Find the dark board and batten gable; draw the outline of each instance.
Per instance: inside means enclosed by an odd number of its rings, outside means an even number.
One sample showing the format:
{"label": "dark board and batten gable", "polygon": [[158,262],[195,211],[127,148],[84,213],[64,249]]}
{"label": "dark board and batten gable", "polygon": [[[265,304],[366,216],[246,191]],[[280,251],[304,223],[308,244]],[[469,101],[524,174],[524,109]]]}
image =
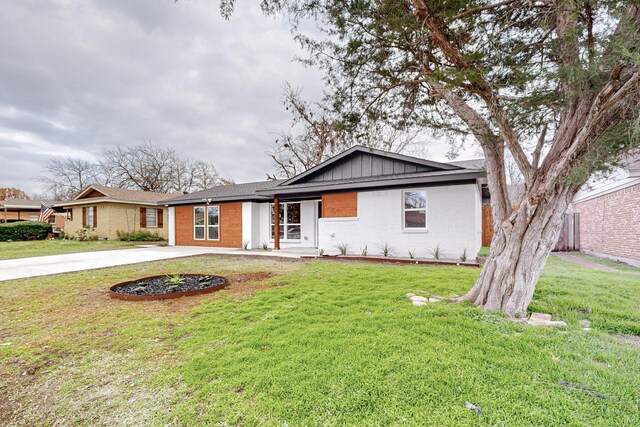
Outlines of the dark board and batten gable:
{"label": "dark board and batten gable", "polygon": [[322,182],[355,178],[402,174],[420,172],[428,172],[436,170],[427,166],[414,164],[374,155],[367,153],[358,153],[324,169],[315,174],[308,177],[304,182]]}
{"label": "dark board and batten gable", "polygon": [[425,172],[432,172],[448,170],[462,169],[456,166],[444,163],[438,163],[407,156],[368,149],[364,147],[355,147],[340,155],[335,157],[287,181],[283,185],[324,182],[358,178],[378,177]]}

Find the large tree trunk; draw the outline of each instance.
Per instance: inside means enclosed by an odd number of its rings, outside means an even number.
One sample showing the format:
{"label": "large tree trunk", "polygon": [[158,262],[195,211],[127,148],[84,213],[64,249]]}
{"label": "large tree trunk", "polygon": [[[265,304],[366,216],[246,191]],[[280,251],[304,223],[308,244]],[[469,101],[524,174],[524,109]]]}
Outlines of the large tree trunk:
{"label": "large tree trunk", "polygon": [[575,186],[556,185],[554,191],[545,194],[537,191],[538,186],[528,191],[519,207],[505,220],[496,223],[490,253],[479,278],[471,290],[459,300],[472,302],[489,310],[500,310],[511,316],[524,316],[532,298],[536,283],[550,252],[555,244],[564,221],[564,217],[572,198],[577,190]]}

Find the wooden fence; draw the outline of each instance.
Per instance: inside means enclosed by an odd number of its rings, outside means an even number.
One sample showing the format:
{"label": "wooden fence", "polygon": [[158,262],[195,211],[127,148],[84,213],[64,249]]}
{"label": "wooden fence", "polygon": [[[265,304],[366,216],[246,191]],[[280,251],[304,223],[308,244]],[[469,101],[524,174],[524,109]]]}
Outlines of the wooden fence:
{"label": "wooden fence", "polygon": [[482,246],[490,246],[491,241],[493,236],[493,228],[492,207],[489,205],[482,205]]}
{"label": "wooden fence", "polygon": [[565,218],[564,224],[555,247],[553,251],[580,251],[580,213],[568,213]]}
{"label": "wooden fence", "polygon": [[[553,251],[578,251],[580,248],[580,215],[577,213],[570,213],[566,215],[562,230],[559,236],[558,241]],[[493,226],[492,209],[490,205],[482,205],[482,246],[490,246],[493,235]]]}

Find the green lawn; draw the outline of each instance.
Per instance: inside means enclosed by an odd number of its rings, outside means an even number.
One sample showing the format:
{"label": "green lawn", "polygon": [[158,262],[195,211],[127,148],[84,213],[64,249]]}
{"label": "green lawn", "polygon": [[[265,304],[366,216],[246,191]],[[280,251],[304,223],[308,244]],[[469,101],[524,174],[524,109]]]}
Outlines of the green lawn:
{"label": "green lawn", "polygon": [[29,241],[7,242],[0,242],[0,260],[49,255],[95,251],[128,248],[141,244],[152,244],[155,242],[128,242],[115,240],[107,241],[87,241],[65,240],[53,239],[55,240]]}
{"label": "green lawn", "polygon": [[478,251],[478,256],[480,256],[487,257],[489,254],[490,247],[488,246],[482,246],[479,252]]}
{"label": "green lawn", "polygon": [[[540,281],[531,309],[548,312],[568,322],[566,329],[526,327],[468,305],[440,303],[414,308],[404,293],[461,294],[470,287],[480,270],[471,268],[374,265],[207,256],[120,267],[89,272],[0,283],[0,425],[292,425],[463,425],[541,425],[640,426],[640,348],[618,333],[640,335],[640,278],[634,274],[596,272],[551,257]],[[233,285],[218,293],[161,302],[127,302],[108,299],[106,288],[119,281],[151,274],[188,272],[217,273],[229,276]],[[582,318],[592,321],[593,330],[585,333],[577,322]],[[481,416],[465,408],[466,401],[482,406]]]}

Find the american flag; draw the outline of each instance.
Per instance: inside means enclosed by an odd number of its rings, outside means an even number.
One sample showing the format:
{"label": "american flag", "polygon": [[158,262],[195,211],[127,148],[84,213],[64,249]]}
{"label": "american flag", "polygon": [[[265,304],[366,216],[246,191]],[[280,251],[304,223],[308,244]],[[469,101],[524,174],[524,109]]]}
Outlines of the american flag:
{"label": "american flag", "polygon": [[50,207],[41,202],[41,208],[39,217],[38,221],[41,222],[47,222],[47,221],[51,215],[55,213],[55,211]]}

